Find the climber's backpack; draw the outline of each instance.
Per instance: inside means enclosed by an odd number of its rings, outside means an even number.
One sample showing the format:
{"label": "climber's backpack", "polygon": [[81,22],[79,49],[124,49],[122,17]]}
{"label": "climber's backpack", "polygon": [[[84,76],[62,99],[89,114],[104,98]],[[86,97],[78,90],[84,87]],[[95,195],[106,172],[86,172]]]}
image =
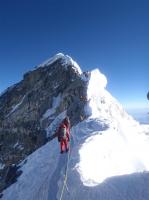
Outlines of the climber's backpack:
{"label": "climber's backpack", "polygon": [[63,125],[61,125],[59,133],[59,139],[61,140],[62,139],[66,139],[67,135],[66,134],[66,127],[63,123]]}

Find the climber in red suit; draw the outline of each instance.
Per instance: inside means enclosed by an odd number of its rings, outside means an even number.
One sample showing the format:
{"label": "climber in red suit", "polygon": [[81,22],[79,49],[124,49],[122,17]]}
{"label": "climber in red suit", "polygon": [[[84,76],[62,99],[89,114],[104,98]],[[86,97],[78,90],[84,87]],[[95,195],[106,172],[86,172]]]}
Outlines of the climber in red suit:
{"label": "climber in red suit", "polygon": [[60,145],[61,153],[65,152],[64,151],[68,152],[69,150],[70,133],[70,122],[68,117],[66,117],[62,122],[59,127],[57,133],[59,143],[60,141]]}

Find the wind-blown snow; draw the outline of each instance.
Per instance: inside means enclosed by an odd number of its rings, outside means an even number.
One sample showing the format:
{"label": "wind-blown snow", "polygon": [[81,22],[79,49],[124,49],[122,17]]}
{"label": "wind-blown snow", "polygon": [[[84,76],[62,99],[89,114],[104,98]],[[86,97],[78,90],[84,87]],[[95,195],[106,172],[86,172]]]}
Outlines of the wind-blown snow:
{"label": "wind-blown snow", "polygon": [[[4,191],[4,195],[2,200],[42,200],[59,200],[62,193],[67,162],[68,160],[67,185],[67,189],[64,190],[63,199],[68,200],[99,200],[130,200],[134,199],[141,200],[149,200],[149,173],[147,172],[149,169],[149,158],[148,154],[149,150],[149,137],[147,134],[149,131],[149,126],[142,126],[126,113],[120,104],[105,89],[107,82],[106,78],[97,70],[92,71],[89,79],[87,95],[88,95],[88,102],[85,108],[86,113],[89,117],[85,120],[72,127],[71,132],[70,161],[69,161],[66,153],[62,155],[58,152],[60,151],[57,139],[52,140],[47,144],[36,151],[27,158],[27,163],[22,166],[23,174],[19,177],[17,182]],[[58,116],[48,128],[47,131],[51,134],[66,115],[66,111]]]}

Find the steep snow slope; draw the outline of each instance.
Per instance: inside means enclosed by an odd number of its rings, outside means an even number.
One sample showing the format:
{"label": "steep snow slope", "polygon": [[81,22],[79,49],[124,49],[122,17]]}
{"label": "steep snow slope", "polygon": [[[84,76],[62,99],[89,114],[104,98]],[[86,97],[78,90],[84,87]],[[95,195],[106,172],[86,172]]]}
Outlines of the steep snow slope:
{"label": "steep snow slope", "polygon": [[[143,127],[125,112],[121,105],[107,92],[105,88],[107,83],[106,77],[97,70],[93,70],[90,74],[87,93],[88,95],[88,101],[85,108],[86,112],[89,117],[75,126],[71,130],[71,145],[70,158],[67,153],[63,155],[59,154],[59,145],[56,139],[51,141],[28,157],[26,164],[22,165],[23,174],[19,177],[18,182],[9,187],[4,193],[3,200],[59,200],[63,193],[62,199],[69,200],[83,200],[81,199],[94,200],[100,199],[103,200],[130,200],[134,199],[141,200],[145,200],[149,199],[149,192],[148,188],[149,184],[149,174],[145,171],[149,170],[149,160],[148,156],[149,148],[149,137],[145,134],[149,130],[147,126]],[[64,177],[68,163],[67,180],[67,185],[63,194]],[[58,121],[65,116],[64,112],[54,121]],[[52,130],[52,126],[48,129]]]}

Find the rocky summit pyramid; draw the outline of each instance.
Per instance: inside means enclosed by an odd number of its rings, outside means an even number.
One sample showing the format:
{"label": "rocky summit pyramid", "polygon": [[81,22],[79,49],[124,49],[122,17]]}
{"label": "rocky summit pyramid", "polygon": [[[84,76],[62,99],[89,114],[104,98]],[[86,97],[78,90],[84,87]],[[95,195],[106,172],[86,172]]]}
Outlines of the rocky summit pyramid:
{"label": "rocky summit pyramid", "polygon": [[[118,101],[106,90],[107,78],[97,69],[87,72],[82,72],[78,64],[70,57],[60,53],[45,62],[32,71],[25,74],[22,81],[7,89],[0,97],[0,148],[1,152],[0,171],[1,174],[0,185],[3,200],[83,200],[130,200],[134,199],[141,200],[145,200],[149,199],[149,194],[148,190],[149,182],[149,160],[148,156],[149,148],[149,125],[141,125],[128,115]],[[56,130],[65,116],[69,116],[71,124],[71,130],[70,151],[61,155],[57,139],[47,140]],[[15,177],[10,174],[16,174]]]}
{"label": "rocky summit pyramid", "polygon": [[60,53],[38,66],[32,71],[27,72],[23,77],[23,80],[4,91],[0,98],[0,148],[1,152],[0,163],[1,168],[0,169],[2,175],[1,188],[5,185],[4,180],[4,176],[7,166],[20,163],[23,160],[31,153],[44,144],[45,144],[47,136],[46,129],[60,113],[67,114],[70,118],[72,125],[77,124],[81,119],[85,118],[84,106],[86,95],[86,84],[85,75],[81,75],[81,70],[77,64],[71,58]]}

